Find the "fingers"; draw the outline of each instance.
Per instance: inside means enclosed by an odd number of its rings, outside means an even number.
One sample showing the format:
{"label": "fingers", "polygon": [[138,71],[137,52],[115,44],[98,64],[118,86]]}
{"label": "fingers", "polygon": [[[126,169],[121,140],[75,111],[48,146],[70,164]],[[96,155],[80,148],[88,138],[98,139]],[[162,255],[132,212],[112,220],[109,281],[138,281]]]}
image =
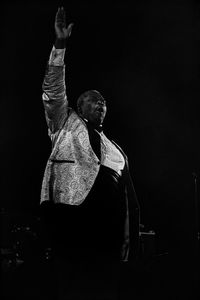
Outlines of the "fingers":
{"label": "fingers", "polygon": [[70,36],[72,31],[72,28],[74,24],[72,23],[70,23],[67,29],[68,36]]}
{"label": "fingers", "polygon": [[74,23],[70,23],[66,28],[66,16],[65,11],[63,7],[59,7],[57,13],[56,12],[55,23],[55,27],[56,35],[60,38],[67,38],[71,35],[73,24]]}
{"label": "fingers", "polygon": [[57,12],[56,15],[56,20],[55,20],[57,24],[60,28],[66,27],[66,16],[64,8],[62,6],[61,8],[59,7]]}
{"label": "fingers", "polygon": [[59,7],[56,15],[58,19],[65,19],[66,16],[65,11],[63,7]]}

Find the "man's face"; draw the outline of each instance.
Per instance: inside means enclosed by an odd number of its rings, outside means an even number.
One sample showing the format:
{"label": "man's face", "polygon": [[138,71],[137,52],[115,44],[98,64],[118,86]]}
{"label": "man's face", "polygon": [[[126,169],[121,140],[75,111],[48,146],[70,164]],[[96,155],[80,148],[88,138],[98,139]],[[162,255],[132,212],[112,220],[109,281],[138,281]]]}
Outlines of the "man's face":
{"label": "man's face", "polygon": [[107,111],[106,102],[103,98],[101,99],[99,99],[95,97],[87,96],[83,101],[81,108],[81,113],[82,117],[86,119],[90,122],[95,126],[98,126],[103,123],[103,121],[105,117]]}

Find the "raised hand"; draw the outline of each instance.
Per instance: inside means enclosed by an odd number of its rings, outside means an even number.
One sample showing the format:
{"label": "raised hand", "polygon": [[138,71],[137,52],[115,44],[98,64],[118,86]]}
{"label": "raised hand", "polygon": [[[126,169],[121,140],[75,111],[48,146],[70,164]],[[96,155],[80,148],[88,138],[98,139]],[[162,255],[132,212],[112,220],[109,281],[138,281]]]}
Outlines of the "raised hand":
{"label": "raised hand", "polygon": [[73,23],[70,23],[66,29],[66,16],[64,8],[62,7],[60,8],[59,6],[57,13],[56,12],[55,23],[55,31],[57,39],[66,39],[70,37],[72,30]]}

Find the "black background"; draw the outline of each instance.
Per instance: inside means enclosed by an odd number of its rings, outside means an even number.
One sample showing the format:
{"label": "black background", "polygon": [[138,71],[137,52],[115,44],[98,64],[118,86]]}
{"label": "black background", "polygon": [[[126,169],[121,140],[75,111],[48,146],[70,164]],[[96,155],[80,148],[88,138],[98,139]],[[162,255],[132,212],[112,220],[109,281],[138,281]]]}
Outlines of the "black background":
{"label": "black background", "polygon": [[200,4],[196,1],[116,1],[112,3],[107,1],[79,1],[4,2],[1,6],[1,100],[0,135],[1,167],[1,211],[36,214],[39,205],[41,184],[44,170],[51,146],[44,117],[44,112],[41,99],[42,91],[41,87],[46,65],[54,40],[54,19],[58,5],[64,5],[69,22],[74,22],[72,35],[67,45],[66,62],[66,77],[67,93],[71,106],[75,107],[78,96],[87,89],[97,89],[104,95],[108,104],[108,111],[105,122],[105,134],[120,144],[129,157],[130,168],[141,207],[141,222],[148,229],[155,230],[158,240],[158,252],[176,252],[192,258],[195,251],[195,216],[196,215],[193,172],[200,176],[200,134],[199,101],[200,91],[199,87],[200,19]]}

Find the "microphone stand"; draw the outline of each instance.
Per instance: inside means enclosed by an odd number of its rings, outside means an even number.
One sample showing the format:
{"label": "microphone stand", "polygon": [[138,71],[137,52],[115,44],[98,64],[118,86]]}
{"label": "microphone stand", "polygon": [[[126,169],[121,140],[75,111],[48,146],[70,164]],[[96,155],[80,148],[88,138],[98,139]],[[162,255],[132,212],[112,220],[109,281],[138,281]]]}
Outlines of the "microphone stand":
{"label": "microphone stand", "polygon": [[197,181],[198,177],[196,173],[194,172],[192,173],[194,180],[194,198],[195,220],[195,258],[195,271],[194,269],[195,275],[194,273],[195,279],[195,290],[199,293],[198,291],[199,287],[199,262],[200,264],[199,255],[199,244],[200,240],[199,223],[199,214],[198,195],[198,188]]}
{"label": "microphone stand", "polygon": [[192,173],[194,180],[194,201],[195,217],[195,245],[197,257],[198,257],[199,251],[199,241],[200,237],[199,228],[199,213],[198,209],[199,211],[198,199],[198,195],[197,178],[198,178],[196,173],[194,172]]}

